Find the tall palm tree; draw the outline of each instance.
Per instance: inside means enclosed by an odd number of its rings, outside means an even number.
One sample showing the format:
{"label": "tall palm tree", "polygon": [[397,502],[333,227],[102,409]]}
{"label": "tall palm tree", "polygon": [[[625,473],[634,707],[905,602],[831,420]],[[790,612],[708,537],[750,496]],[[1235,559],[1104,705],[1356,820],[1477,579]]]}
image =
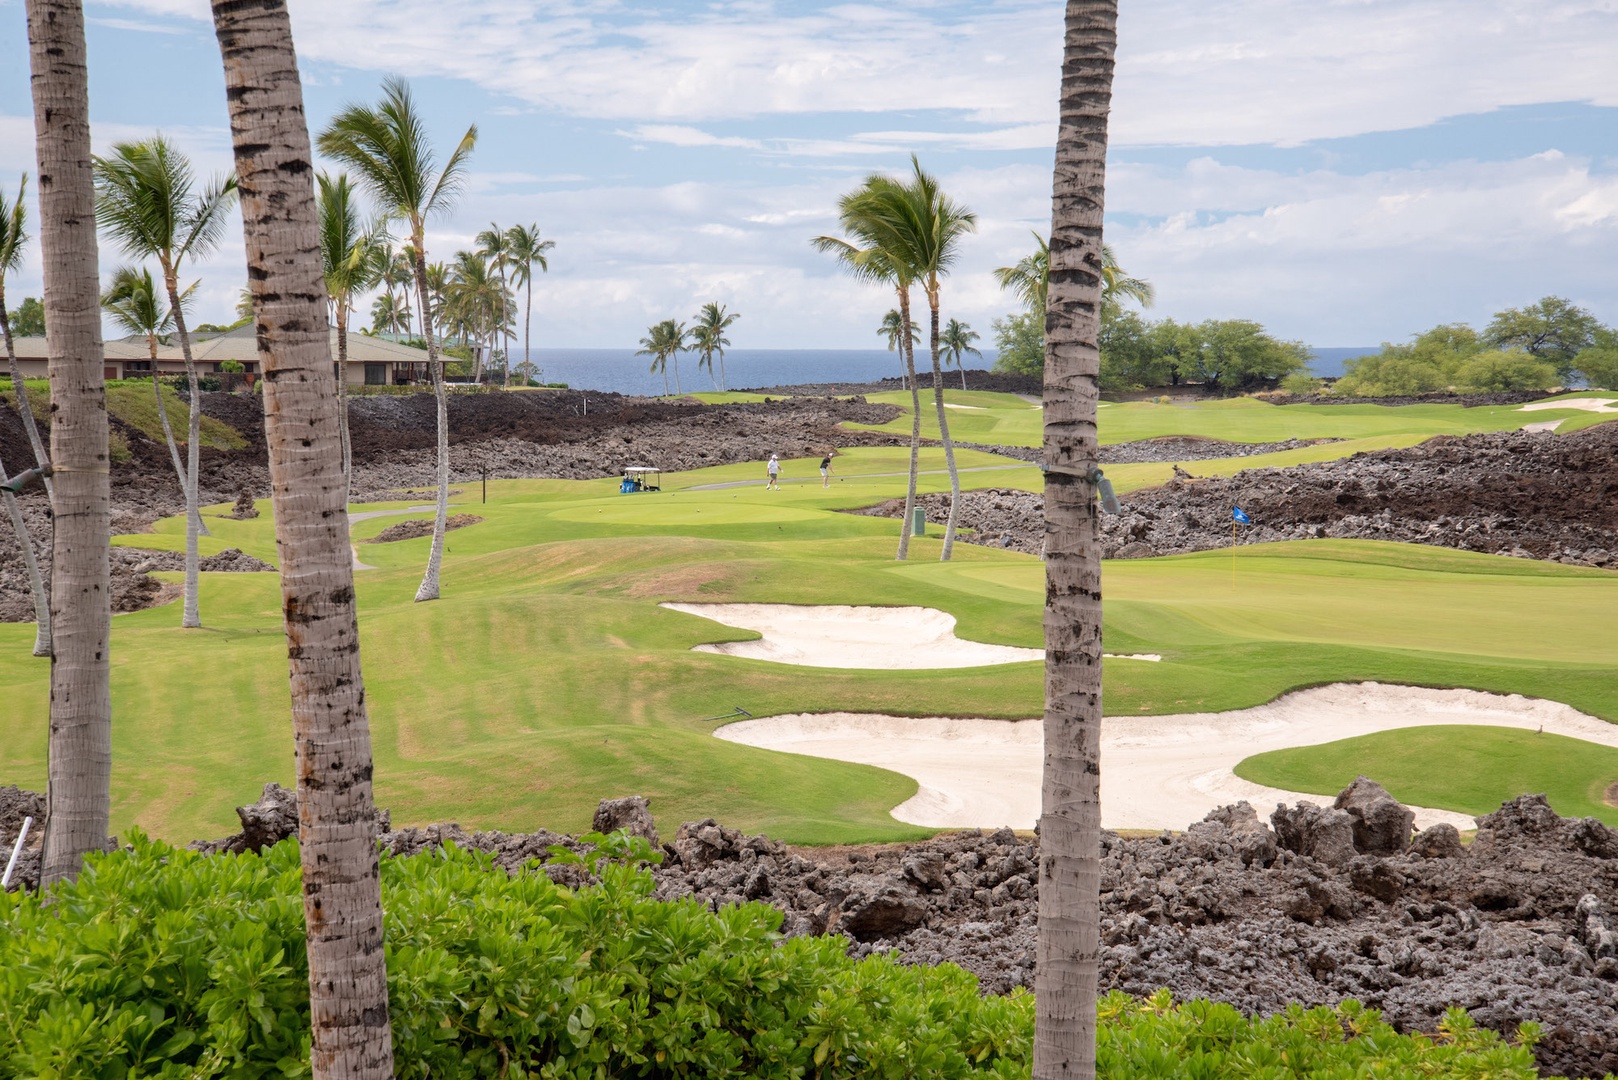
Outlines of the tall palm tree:
{"label": "tall palm tree", "polygon": [[481,375],[482,359],[485,352],[492,355],[493,343],[505,327],[510,307],[508,291],[496,275],[493,262],[478,252],[459,251],[450,269],[450,279],[445,291],[444,310],[448,322],[472,334],[484,347],[478,351],[474,375]]}
{"label": "tall palm tree", "polygon": [[973,342],[980,340],[980,335],[967,324],[951,318],[940,336],[940,342],[946,359],[959,369],[963,391],[968,390],[964,374],[963,356],[968,352],[981,358],[982,352],[973,346]]}
{"label": "tall palm tree", "polygon": [[383,100],[375,108],[352,104],[334,117],[317,142],[322,153],[349,168],[368,190],[385,220],[402,220],[409,225],[414,274],[437,409],[438,495],[432,544],[425,575],[416,595],[417,602],[436,599],[440,596],[440,577],[448,503],[448,413],[443,371],[431,315],[426,275],[425,221],[431,216],[449,212],[464,185],[464,165],[477,140],[476,125],[469,127],[440,170],[422,122],[406,82],[392,77],[383,82]]}
{"label": "tall palm tree", "polygon": [[[28,240],[25,197],[27,176],[23,173],[15,202],[9,205],[0,192],[0,331],[4,338],[10,374],[20,416],[34,454],[36,465],[43,466],[48,459],[28,399],[28,395],[17,358],[6,303],[4,286],[6,274],[20,269],[24,247]],[[51,480],[47,477],[44,481],[48,499],[52,492]]]}
{"label": "tall palm tree", "polygon": [[740,318],[739,314],[728,313],[723,305],[713,302],[704,305],[697,317],[691,331],[691,347],[700,356],[699,369],[704,366],[709,370],[711,380],[714,372],[713,361],[716,354],[719,359],[719,377],[717,385],[720,390],[726,390],[723,359],[725,347],[730,345],[729,339],[724,336],[727,328]]}
{"label": "tall palm tree", "polygon": [[[157,362],[158,341],[174,329],[173,313],[164,302],[149,270],[125,265],[115,270],[107,290],[101,296],[101,306],[117,326],[127,333],[141,335],[147,342],[158,415],[177,478],[183,490],[187,480],[187,472],[174,437],[162,394]],[[193,295],[199,283],[194,283],[180,296],[184,304]]]}
{"label": "tall palm tree", "polygon": [[94,159],[97,196],[96,216],[100,227],[132,257],[158,259],[184,360],[190,397],[187,450],[186,500],[188,518],[185,563],[184,627],[200,627],[197,535],[205,531],[198,506],[198,472],[201,408],[200,387],[180,295],[179,272],[184,260],[203,257],[217,245],[235,196],[235,176],[216,177],[199,194],[194,190],[196,181],[188,158],[159,134],[148,140],[115,144],[108,157]]}
{"label": "tall palm tree", "polygon": [[958,256],[962,237],[976,229],[976,216],[943,193],[935,178],[921,169],[918,159],[912,154],[912,176],[904,183],[881,176],[872,177],[863,210],[874,238],[894,262],[909,267],[913,278],[923,287],[930,308],[930,346],[935,408],[951,484],[952,497],[941,550],[941,560],[951,559],[960,497],[959,479],[945,401],[941,361],[939,315],[941,280]]}
{"label": "tall palm tree", "polygon": [[348,355],[348,326],[356,295],[374,286],[380,276],[386,254],[380,223],[363,224],[355,190],[346,174],[331,175],[323,171],[316,176],[321,255],[328,308],[337,332],[337,395],[345,497],[352,478],[352,452],[347,415]]}
{"label": "tall palm tree", "polygon": [[434,325],[438,326],[443,313],[451,278],[450,269],[446,263],[440,261],[428,264],[426,274],[429,298],[429,312],[434,321]]}
{"label": "tall palm tree", "polygon": [[537,222],[527,226],[516,225],[510,228],[507,235],[511,251],[513,282],[525,287],[524,337],[525,351],[524,362],[532,362],[530,333],[531,319],[533,267],[537,265],[541,272],[548,272],[547,253],[555,247],[555,241],[542,239]]}
{"label": "tall palm tree", "polygon": [[685,346],[686,328],[674,319],[665,319],[650,327],[647,336],[640,340],[641,349],[634,354],[654,357],[649,371],[662,373],[665,381],[665,397],[669,394],[668,371],[668,362],[671,357],[675,357],[676,373],[677,378],[677,354]]}
{"label": "tall palm tree", "polygon": [[251,5],[215,0],[212,13],[222,54],[235,155],[242,180],[244,237],[251,262],[260,360],[265,372],[265,423],[287,642],[298,783],[300,841],[312,1028],[310,1067],[314,1080],[388,1080],[393,1074],[371,754],[357,623],[350,542],[320,252],[320,221],[314,193],[312,158],[288,14],[282,0],[261,0]]}
{"label": "tall palm tree", "polygon": [[509,232],[492,222],[490,228],[479,233],[475,239],[478,253],[489,262],[490,269],[496,274],[499,282],[500,306],[498,316],[502,330],[502,340],[504,344],[504,364],[502,384],[509,377],[510,365],[510,349],[513,313],[510,308],[514,306],[508,285],[513,259],[513,251]]}
{"label": "tall palm tree", "polygon": [[80,0],[25,0],[38,168],[51,181],[40,188],[41,246],[51,386],[50,460],[56,471],[51,589],[52,645],[47,789],[41,888],[77,875],[84,853],[104,849],[110,816],[111,730],[108,425],[106,415],[84,19]]}
{"label": "tall palm tree", "polygon": [[1054,181],[1046,344],[1044,433],[1046,540],[1046,693],[1040,854],[1034,1079],[1094,1080],[1096,1060],[1096,999],[1099,964],[1100,754],[1102,703],[1102,583],[1097,521],[1099,346],[1103,298],[1103,220],[1108,117],[1116,46],[1117,0],[1068,0]]}
{"label": "tall palm tree", "polygon": [[371,311],[373,332],[384,332],[402,336],[407,334],[410,324],[411,310],[403,300],[384,292],[379,294],[372,300]]}
{"label": "tall palm tree", "polygon": [[[23,174],[15,203],[8,206],[4,196],[0,193],[0,329],[3,333],[10,373],[19,411],[35,457],[36,465],[43,466],[48,459],[37,429],[16,355],[4,293],[5,273],[20,269],[23,247],[27,240],[25,196],[27,175]],[[21,549],[35,602],[36,634],[33,656],[50,656],[50,611],[49,594],[39,568],[34,541],[29,533],[15,496],[8,490],[4,495],[4,501]],[[48,501],[50,496],[50,482],[48,476],[45,480]],[[4,467],[0,464],[0,477],[6,476]]]}
{"label": "tall palm tree", "polygon": [[817,250],[834,256],[842,268],[857,279],[895,287],[899,299],[897,339],[912,400],[912,426],[906,497],[896,561],[907,560],[918,486],[921,412],[919,390],[915,375],[914,352],[916,330],[910,315],[910,289],[914,282],[913,268],[896,260],[882,247],[871,218],[870,202],[882,177],[873,174],[859,187],[839,198],[839,221],[849,238],[822,236],[812,238],[811,243]]}
{"label": "tall palm tree", "polygon": [[[900,347],[904,325],[902,313],[897,308],[889,310],[884,316],[883,320],[877,331],[877,335],[884,338],[888,344],[888,352],[898,351],[901,359],[901,385],[907,387],[908,381],[904,367],[904,350]],[[910,328],[910,343],[911,347],[919,343],[919,328],[912,324]]]}

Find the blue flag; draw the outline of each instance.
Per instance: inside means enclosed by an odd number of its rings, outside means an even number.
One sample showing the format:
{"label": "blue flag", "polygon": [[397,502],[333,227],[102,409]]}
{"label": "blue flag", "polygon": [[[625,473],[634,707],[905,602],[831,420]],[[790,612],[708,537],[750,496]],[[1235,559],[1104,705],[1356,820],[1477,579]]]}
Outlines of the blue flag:
{"label": "blue flag", "polygon": [[1243,524],[1250,524],[1250,517],[1239,507],[1233,507],[1233,515],[1236,522]]}

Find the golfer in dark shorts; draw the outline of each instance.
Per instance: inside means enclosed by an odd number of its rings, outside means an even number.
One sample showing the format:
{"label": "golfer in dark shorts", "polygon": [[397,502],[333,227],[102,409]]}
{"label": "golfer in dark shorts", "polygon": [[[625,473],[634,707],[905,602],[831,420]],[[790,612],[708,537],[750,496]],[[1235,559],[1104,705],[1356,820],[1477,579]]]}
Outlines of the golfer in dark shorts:
{"label": "golfer in dark shorts", "polygon": [[823,487],[829,487],[829,475],[831,471],[831,457],[828,453],[822,460],[819,467],[820,473],[823,479]]}

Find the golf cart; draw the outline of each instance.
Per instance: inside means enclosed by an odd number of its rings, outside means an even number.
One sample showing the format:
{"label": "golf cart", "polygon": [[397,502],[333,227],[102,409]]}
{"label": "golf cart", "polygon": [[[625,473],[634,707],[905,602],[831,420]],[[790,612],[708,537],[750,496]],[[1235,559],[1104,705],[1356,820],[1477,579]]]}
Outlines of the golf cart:
{"label": "golf cart", "polygon": [[654,467],[633,466],[624,468],[620,489],[620,493],[630,493],[652,491],[660,491],[660,469]]}

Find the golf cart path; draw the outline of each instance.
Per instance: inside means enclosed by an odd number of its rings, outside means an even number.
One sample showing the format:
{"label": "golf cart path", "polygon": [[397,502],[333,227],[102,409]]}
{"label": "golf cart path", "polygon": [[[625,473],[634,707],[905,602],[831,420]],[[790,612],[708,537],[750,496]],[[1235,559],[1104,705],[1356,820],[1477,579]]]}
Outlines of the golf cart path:
{"label": "golf cart path", "polygon": [[[760,486],[764,481],[747,480],[699,485],[678,489],[682,491],[701,491]],[[958,473],[970,473],[1029,468],[1033,467],[1033,463],[1020,463],[996,466],[982,466],[958,469]],[[857,474],[853,479],[899,477],[908,477],[908,471],[876,474]],[[809,483],[819,477],[804,477],[793,479],[782,478],[779,483]],[[920,470],[917,475],[947,475],[947,470]]]}
{"label": "golf cart path", "polygon": [[[1184,829],[1217,807],[1245,799],[1264,817],[1277,802],[1330,804],[1330,797],[1273,788],[1239,779],[1232,770],[1242,759],[1266,751],[1318,744],[1407,727],[1458,724],[1537,730],[1618,748],[1618,727],[1554,701],[1472,691],[1362,683],[1332,685],[1295,692],[1255,708],[1216,713],[1104,718],[1101,738],[1102,824],[1111,829]],[[873,714],[831,713],[785,715],[731,723],[713,732],[720,739],[749,746],[871,765],[908,775],[920,785],[917,794],[891,811],[896,820],[927,827],[1034,827],[1040,811],[1043,754],[1041,721],[902,717]],[[1418,829],[1444,821],[1464,830],[1476,827],[1471,815],[1412,805]]]}
{"label": "golf cart path", "polygon": [[[436,512],[436,504],[428,504],[394,509],[348,513],[349,526],[361,521],[388,516],[397,516],[425,512]],[[353,556],[353,570],[370,570],[378,568],[363,562],[358,555],[357,547],[351,542],[351,552]]]}

